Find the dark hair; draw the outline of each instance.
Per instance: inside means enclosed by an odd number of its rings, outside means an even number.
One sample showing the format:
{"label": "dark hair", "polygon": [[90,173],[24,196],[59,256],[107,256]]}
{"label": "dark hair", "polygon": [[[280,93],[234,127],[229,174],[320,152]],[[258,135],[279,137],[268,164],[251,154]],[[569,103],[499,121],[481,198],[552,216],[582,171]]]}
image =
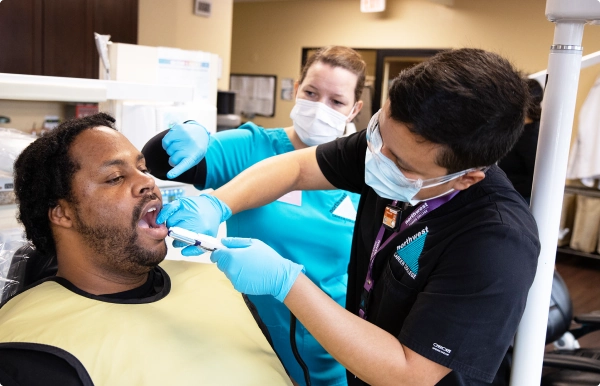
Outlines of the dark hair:
{"label": "dark hair", "polygon": [[329,46],[318,49],[313,55],[311,55],[301,70],[300,83],[303,82],[307,74],[309,68],[316,62],[324,63],[334,67],[341,67],[353,73],[358,77],[355,89],[355,102],[359,101],[364,87],[366,72],[366,64],[359,54],[354,50],[348,47],[340,46]]}
{"label": "dark hair", "polygon": [[14,189],[18,205],[18,219],[25,227],[26,236],[41,253],[50,256],[56,255],[55,244],[51,230],[48,215],[49,209],[55,207],[60,199],[64,199],[74,202],[71,187],[73,174],[79,169],[79,165],[71,159],[69,152],[70,146],[76,137],[84,130],[104,126],[114,129],[115,119],[106,113],[99,113],[88,117],[69,120],[62,123],[57,127],[32,143],[19,155],[14,164]]}
{"label": "dark hair", "polygon": [[428,60],[401,72],[394,80],[389,92],[391,118],[407,125],[412,132],[433,143],[443,145],[444,149],[439,152],[436,163],[452,173],[473,167],[493,165],[509,151],[522,133],[528,97],[525,81],[507,60],[496,54],[482,50],[465,48],[440,52]]}
{"label": "dark hair", "polygon": [[529,91],[530,99],[527,111],[527,117],[534,121],[539,121],[541,117],[541,103],[543,99],[544,90],[541,85],[537,80],[533,79],[527,79],[526,81]]}

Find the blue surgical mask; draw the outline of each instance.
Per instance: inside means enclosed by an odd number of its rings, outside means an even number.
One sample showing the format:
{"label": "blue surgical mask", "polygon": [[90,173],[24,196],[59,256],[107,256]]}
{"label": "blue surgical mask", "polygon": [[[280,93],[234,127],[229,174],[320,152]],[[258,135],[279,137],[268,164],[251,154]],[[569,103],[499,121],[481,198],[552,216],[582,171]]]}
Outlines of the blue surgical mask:
{"label": "blue surgical mask", "polygon": [[[390,169],[381,165],[371,151],[368,148],[365,159],[365,183],[371,187],[380,197],[410,203],[408,204],[415,205],[423,200],[414,199],[415,195],[423,188],[418,184],[414,184],[412,180],[405,177],[400,170],[396,168],[398,175],[392,178],[389,177],[385,171]],[[428,198],[428,200],[446,195],[455,190],[451,189],[435,197]],[[436,186],[451,180],[446,181],[432,185],[427,186],[424,188]],[[466,174],[466,170],[453,178],[454,179]],[[403,181],[403,183],[399,183],[394,181]],[[422,180],[416,180],[422,183]]]}
{"label": "blue surgical mask", "polygon": [[[381,197],[409,203],[414,205],[422,200],[414,199],[414,196],[422,189],[441,185],[464,175],[477,169],[473,168],[443,176],[424,180],[407,178],[394,163],[394,162],[381,153],[383,142],[379,132],[379,125],[378,123],[379,111],[372,118],[367,129],[367,140],[368,146],[365,159],[365,182]],[[451,189],[443,194],[428,199],[437,198],[450,193],[455,189]]]}

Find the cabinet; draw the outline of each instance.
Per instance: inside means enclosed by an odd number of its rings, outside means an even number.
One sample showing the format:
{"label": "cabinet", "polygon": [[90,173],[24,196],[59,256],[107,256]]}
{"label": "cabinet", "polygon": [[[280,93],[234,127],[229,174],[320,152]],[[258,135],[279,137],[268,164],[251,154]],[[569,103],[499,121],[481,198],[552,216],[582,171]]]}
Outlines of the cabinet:
{"label": "cabinet", "polygon": [[0,40],[0,73],[9,73],[98,79],[98,56],[93,33],[110,34],[113,42],[137,44],[138,8],[138,0],[19,0],[0,2],[0,36],[5,37]]}
{"label": "cabinet", "polygon": [[[563,211],[562,216],[567,218],[572,217],[566,224],[574,232],[582,233],[583,232],[590,233],[587,235],[580,235],[579,239],[586,238],[594,245],[597,245],[600,231],[600,219],[596,216],[600,211],[600,200],[597,200],[593,205],[587,207],[566,209],[563,204]],[[557,252],[563,254],[580,256],[597,259],[600,259],[600,254],[597,252],[600,248],[592,248],[596,251],[589,252],[581,250],[575,249],[568,245],[564,245],[557,248]],[[565,186],[565,193],[573,194],[579,196],[595,198],[600,199],[600,190],[590,188],[571,186]],[[580,221],[576,220],[578,216],[583,216],[584,220]],[[570,238],[575,236],[571,234]],[[572,212],[570,215],[568,212]]]}
{"label": "cabinet", "polygon": [[41,75],[42,71],[41,42],[42,44],[42,9],[41,11],[42,0],[21,0],[17,1],[5,1],[0,4],[0,45],[0,72]]}

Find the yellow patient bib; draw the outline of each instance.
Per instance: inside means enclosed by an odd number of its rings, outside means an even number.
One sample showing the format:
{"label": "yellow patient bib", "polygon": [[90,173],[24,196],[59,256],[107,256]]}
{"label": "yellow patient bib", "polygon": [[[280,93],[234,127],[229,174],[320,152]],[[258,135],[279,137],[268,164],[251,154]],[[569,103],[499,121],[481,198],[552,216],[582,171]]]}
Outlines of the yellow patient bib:
{"label": "yellow patient bib", "polygon": [[168,274],[165,285],[170,281],[170,292],[164,297],[146,304],[108,302],[86,297],[75,293],[52,280],[44,282],[14,297],[0,309],[0,342],[23,342],[43,344],[61,348],[76,357],[86,369],[95,385],[291,385],[283,367],[253,318],[242,297],[215,265],[166,260],[160,265]]}

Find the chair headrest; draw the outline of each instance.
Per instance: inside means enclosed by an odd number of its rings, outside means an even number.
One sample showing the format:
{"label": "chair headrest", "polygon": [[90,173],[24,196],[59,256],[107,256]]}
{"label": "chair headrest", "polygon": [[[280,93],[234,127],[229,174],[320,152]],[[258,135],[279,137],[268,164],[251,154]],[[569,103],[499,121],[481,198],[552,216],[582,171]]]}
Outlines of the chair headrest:
{"label": "chair headrest", "polygon": [[46,256],[35,249],[32,245],[28,243],[16,250],[12,258],[6,278],[11,285],[5,287],[2,292],[2,296],[0,302],[3,302],[26,287],[44,278],[55,275],[58,269],[57,260],[55,256]]}

